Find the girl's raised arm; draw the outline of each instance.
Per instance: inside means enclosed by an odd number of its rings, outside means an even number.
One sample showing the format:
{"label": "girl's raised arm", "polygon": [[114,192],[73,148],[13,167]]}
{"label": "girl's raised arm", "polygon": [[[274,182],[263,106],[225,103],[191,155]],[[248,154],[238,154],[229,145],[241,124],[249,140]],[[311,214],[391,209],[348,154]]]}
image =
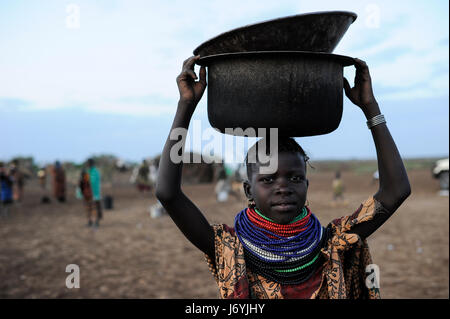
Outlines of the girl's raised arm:
{"label": "girl's raised arm", "polygon": [[204,66],[200,70],[200,79],[196,81],[197,77],[194,71],[194,65],[199,56],[188,58],[183,64],[182,72],[177,78],[177,82],[180,95],[177,111],[168,137],[166,141],[160,161],[158,178],[156,188],[156,196],[180,230],[194,245],[209,256],[214,260],[214,233],[212,228],[204,216],[195,205],[181,190],[181,185],[182,161],[180,160],[184,150],[185,139],[190,120],[195,109],[203,94],[206,87],[206,70]]}
{"label": "girl's raised arm", "polygon": [[411,190],[407,174],[398,150],[381,113],[379,106],[373,94],[371,79],[368,66],[363,60],[355,59],[356,74],[353,88],[351,88],[347,80],[344,77],[344,88],[346,96],[355,104],[361,108],[365,115],[368,121],[375,145],[377,155],[379,175],[379,191],[373,196],[388,211],[383,214],[376,214],[373,219],[367,222],[356,225],[352,230],[362,238],[366,238],[382,225],[397,209],[410,194]]}

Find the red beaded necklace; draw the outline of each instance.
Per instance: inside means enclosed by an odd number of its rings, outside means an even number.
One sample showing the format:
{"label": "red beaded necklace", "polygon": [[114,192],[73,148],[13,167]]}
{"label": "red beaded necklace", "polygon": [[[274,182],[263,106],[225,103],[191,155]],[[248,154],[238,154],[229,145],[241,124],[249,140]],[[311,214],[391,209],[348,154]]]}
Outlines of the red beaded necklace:
{"label": "red beaded necklace", "polygon": [[[294,236],[307,229],[309,221],[311,216],[311,212],[309,208],[305,206],[305,211],[298,217],[292,222],[288,224],[280,224],[276,223],[268,218],[264,216],[253,208],[248,208],[246,211],[249,220],[256,226],[264,231],[266,230],[279,236],[284,237],[289,237]],[[269,233],[263,232],[269,236],[275,238]]]}

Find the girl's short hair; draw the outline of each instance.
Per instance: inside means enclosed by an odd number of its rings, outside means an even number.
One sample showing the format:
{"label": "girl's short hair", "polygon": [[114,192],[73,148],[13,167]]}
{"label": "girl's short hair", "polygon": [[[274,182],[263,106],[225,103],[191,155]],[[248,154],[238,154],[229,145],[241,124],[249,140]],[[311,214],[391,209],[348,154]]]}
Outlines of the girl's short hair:
{"label": "girl's short hair", "polygon": [[[277,148],[278,153],[299,153],[304,157],[305,163],[310,159],[306,154],[306,153],[300,145],[296,142],[294,138],[290,137],[286,137],[280,136],[278,139],[278,150]],[[255,154],[256,162],[258,162],[258,151],[260,147],[265,147],[265,155],[270,155],[270,142],[269,138],[262,138],[255,143],[248,151],[245,158],[245,162],[247,170],[247,177],[249,180],[253,170],[255,163],[249,163],[249,154]]]}

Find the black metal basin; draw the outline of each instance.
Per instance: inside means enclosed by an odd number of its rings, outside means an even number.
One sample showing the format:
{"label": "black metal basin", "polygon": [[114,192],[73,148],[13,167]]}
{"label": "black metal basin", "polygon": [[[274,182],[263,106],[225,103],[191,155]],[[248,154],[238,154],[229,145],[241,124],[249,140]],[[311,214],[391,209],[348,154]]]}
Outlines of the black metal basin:
{"label": "black metal basin", "polygon": [[356,20],[357,16],[355,13],[343,11],[331,11],[329,12],[319,12],[296,15],[267,21],[238,28],[221,34],[205,42],[194,50],[194,55],[204,56],[225,53],[257,51],[301,51],[324,52],[331,53],[337,45],[351,24]]}
{"label": "black metal basin", "polygon": [[[278,128],[278,134],[295,137],[319,135],[330,133],[338,127],[341,120],[343,107],[343,67],[354,63],[352,58],[335,54],[291,51],[266,52],[254,52],[222,54],[200,58],[197,63],[208,67],[208,80],[207,93],[208,117],[211,125],[223,133],[235,135],[246,135],[234,129],[241,128],[243,132],[249,128],[254,129],[259,137],[258,129]],[[230,128],[232,133],[225,129]]]}

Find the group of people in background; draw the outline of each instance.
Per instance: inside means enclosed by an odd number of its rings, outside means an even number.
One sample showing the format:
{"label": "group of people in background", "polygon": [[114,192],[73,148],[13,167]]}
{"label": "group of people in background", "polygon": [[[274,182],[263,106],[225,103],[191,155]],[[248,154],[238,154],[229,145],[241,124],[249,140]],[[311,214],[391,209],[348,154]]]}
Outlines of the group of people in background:
{"label": "group of people in background", "polygon": [[[83,200],[84,203],[88,227],[98,228],[103,217],[101,186],[101,175],[99,169],[96,167],[94,158],[89,158],[82,167],[76,185],[75,195],[77,199]],[[8,216],[10,205],[16,203],[22,202],[24,194],[25,179],[31,177],[31,169],[23,169],[17,159],[9,163],[0,162],[0,216]],[[48,165],[40,167],[37,171],[37,175],[40,192],[40,202],[43,204],[48,204],[54,201],[61,203],[66,203],[67,199],[67,185],[68,183],[65,169],[61,162],[57,160],[53,165]],[[135,168],[132,174],[130,182],[136,185],[138,191],[143,194],[152,193],[155,186],[158,172],[158,159],[150,160],[143,160],[141,164]],[[162,210],[162,207],[158,201],[158,208]],[[106,200],[105,196],[105,206],[107,210]]]}
{"label": "group of people in background", "polygon": [[[97,228],[103,216],[101,198],[101,179],[100,172],[95,165],[94,159],[89,158],[81,170],[76,191],[76,198],[83,199],[87,217],[87,226]],[[8,206],[16,202],[19,203],[23,200],[24,192],[25,179],[31,176],[22,169],[21,169],[19,161],[15,160],[8,165],[0,161],[0,205],[2,216],[8,216]],[[237,199],[241,199],[241,184],[245,177],[245,166],[240,166],[234,171],[224,164],[218,171],[216,179],[217,181],[215,188],[216,198],[218,202],[224,202],[228,200],[229,195],[233,195]],[[41,200],[42,203],[50,203],[51,200],[47,193],[47,177],[51,173],[53,190],[53,196],[58,202],[63,203],[66,201],[66,174],[64,168],[59,161],[55,161],[54,165],[47,167],[41,167],[37,173],[40,187],[43,193]],[[148,161],[144,159],[141,164],[134,169],[130,178],[130,182],[136,185],[137,190],[141,193],[151,193],[155,186],[158,173],[158,160]],[[342,180],[340,171],[337,171],[332,182],[333,198],[334,202],[344,200],[344,185]]]}
{"label": "group of people in background", "polygon": [[47,167],[46,166],[42,167],[38,170],[37,175],[39,180],[39,184],[42,192],[41,199],[41,203],[50,203],[51,201],[47,188],[47,178],[50,172],[52,178],[53,196],[58,202],[63,203],[66,201],[66,175],[65,171],[63,167],[59,161],[55,161],[54,165]]}
{"label": "group of people in background", "polygon": [[[89,158],[81,170],[76,191],[76,197],[83,200],[86,212],[88,227],[98,228],[103,215],[101,199],[101,177],[100,172],[95,165],[94,159]],[[15,202],[19,203],[23,200],[25,180],[30,175],[22,170],[17,160],[15,160],[8,166],[0,161],[0,205],[2,216],[8,216],[9,206]],[[224,164],[217,172],[215,190],[217,202],[227,202],[229,195],[233,195],[238,201],[242,196],[241,191],[241,184],[246,175],[244,166],[240,166],[234,171]],[[53,196],[59,203],[65,203],[67,194],[66,187],[66,174],[64,168],[59,161],[55,161],[54,165],[47,167],[41,167],[37,173],[40,187],[43,193],[41,200],[42,203],[50,203],[51,200],[47,192],[47,178],[50,172],[52,178]],[[130,182],[136,185],[137,190],[141,193],[151,193],[155,186],[158,173],[158,160],[148,161],[144,159],[140,165],[135,167],[131,175]],[[332,183],[333,195],[333,202],[344,200],[344,187],[340,172],[337,171]],[[160,203],[158,202],[155,208],[160,208]]]}
{"label": "group of people in background", "polygon": [[[77,187],[77,197],[83,199],[86,209],[87,214],[88,226],[98,228],[99,222],[103,217],[101,199],[101,176],[99,171],[95,165],[95,161],[91,157],[82,168]],[[10,206],[15,203],[22,203],[24,194],[25,179],[31,177],[31,173],[20,167],[20,161],[14,160],[10,164],[0,163],[0,212],[2,217],[8,217]],[[52,178],[52,191],[54,199],[61,203],[66,202],[67,194],[67,186],[66,173],[62,164],[58,160],[51,166],[45,166],[38,169],[37,175],[41,192],[41,203],[47,204],[51,202],[47,181],[50,174]]]}

